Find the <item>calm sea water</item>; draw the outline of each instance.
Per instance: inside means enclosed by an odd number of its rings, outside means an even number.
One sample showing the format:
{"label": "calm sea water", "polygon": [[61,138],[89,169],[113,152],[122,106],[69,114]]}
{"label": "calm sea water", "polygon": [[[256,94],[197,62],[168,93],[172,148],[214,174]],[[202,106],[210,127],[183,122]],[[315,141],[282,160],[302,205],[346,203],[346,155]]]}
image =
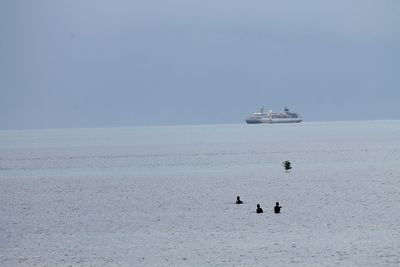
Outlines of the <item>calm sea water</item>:
{"label": "calm sea water", "polygon": [[171,172],[188,170],[205,171],[228,171],[232,168],[245,170],[286,159],[291,159],[297,162],[307,161],[324,162],[346,162],[350,160],[355,162],[375,161],[378,155],[383,155],[381,159],[395,162],[399,159],[400,135],[400,121],[362,121],[360,122],[324,122],[272,125],[220,125],[118,128],[5,131],[0,132],[0,173],[2,177],[15,176],[58,175],[103,174],[142,172]]}
{"label": "calm sea water", "polygon": [[[357,121],[353,122],[306,122],[298,124],[263,125],[215,125],[117,128],[0,131],[0,265],[88,265],[92,264],[121,265],[252,265],[286,265],[290,264],[311,265],[339,264],[348,265],[399,265],[400,244],[400,121]],[[279,218],[267,213],[262,218],[254,214],[255,204],[260,203],[267,212],[276,201],[280,201],[284,210]],[[294,166],[291,172],[285,173],[281,165],[284,160],[290,160]],[[246,203],[239,208],[232,204],[239,193]]]}

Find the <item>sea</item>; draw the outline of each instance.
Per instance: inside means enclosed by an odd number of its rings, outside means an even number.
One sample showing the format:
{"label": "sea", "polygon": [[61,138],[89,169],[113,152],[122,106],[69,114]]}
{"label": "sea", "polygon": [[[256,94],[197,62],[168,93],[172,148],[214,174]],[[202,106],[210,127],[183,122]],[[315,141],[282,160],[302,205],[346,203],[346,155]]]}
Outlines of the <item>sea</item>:
{"label": "sea", "polygon": [[[70,129],[14,130],[0,130],[0,266],[400,266],[400,120],[305,122],[300,123],[247,125],[243,124]],[[275,214],[272,209],[277,201],[282,207],[280,214]],[[282,163],[288,159],[293,169],[285,171]],[[264,214],[255,213],[257,203],[263,208]],[[235,204],[237,195],[244,201],[242,205]]]}

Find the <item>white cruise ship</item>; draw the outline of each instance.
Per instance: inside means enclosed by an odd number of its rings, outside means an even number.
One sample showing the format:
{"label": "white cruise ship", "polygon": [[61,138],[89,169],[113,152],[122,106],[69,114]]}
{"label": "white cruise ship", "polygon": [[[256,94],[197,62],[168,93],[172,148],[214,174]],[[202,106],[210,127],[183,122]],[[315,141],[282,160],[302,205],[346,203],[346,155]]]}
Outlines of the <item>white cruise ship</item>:
{"label": "white cruise ship", "polygon": [[298,123],[302,121],[302,117],[298,113],[290,112],[288,108],[285,107],[284,111],[278,112],[272,112],[274,111],[270,110],[267,112],[264,111],[264,107],[261,107],[259,111],[254,113],[245,119],[248,124],[270,123]]}

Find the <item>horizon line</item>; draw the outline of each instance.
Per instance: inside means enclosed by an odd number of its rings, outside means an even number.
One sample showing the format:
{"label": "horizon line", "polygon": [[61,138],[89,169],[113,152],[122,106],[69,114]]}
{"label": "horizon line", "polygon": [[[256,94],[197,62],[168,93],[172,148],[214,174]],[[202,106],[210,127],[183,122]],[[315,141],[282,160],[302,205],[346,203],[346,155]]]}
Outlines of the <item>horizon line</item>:
{"label": "horizon line", "polygon": [[[1,132],[12,131],[49,130],[56,130],[79,129],[100,129],[123,128],[141,128],[164,127],[181,127],[185,126],[189,127],[198,126],[206,126],[229,125],[249,125],[245,123],[210,123],[188,124],[165,124],[143,125],[132,125],[110,126],[88,126],[66,127],[52,127],[54,128],[49,127],[37,128],[36,127],[30,128],[20,128],[0,129]],[[352,119],[348,120],[315,120],[303,121],[299,123],[281,123],[276,125],[295,125],[311,123],[323,123],[328,122],[332,123],[345,122],[365,122],[372,121],[370,122],[377,121],[400,121],[400,117],[396,119],[360,119],[356,120]],[[264,124],[270,125],[270,124],[266,123],[259,123],[261,124],[250,125],[248,126],[253,127],[259,125],[266,125]],[[276,124],[271,124],[272,126]]]}

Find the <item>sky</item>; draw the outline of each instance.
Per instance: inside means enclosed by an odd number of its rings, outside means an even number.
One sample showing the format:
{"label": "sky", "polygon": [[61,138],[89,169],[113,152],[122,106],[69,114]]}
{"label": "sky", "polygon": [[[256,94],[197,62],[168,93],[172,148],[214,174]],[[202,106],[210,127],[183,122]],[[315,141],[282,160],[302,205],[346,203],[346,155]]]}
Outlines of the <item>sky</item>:
{"label": "sky", "polygon": [[0,0],[0,129],[95,127],[198,124],[243,123],[246,116],[264,106],[268,109],[281,110],[286,106],[299,113],[308,121],[400,119],[400,1],[371,0],[305,1],[293,0],[282,1],[258,0],[108,0]]}

